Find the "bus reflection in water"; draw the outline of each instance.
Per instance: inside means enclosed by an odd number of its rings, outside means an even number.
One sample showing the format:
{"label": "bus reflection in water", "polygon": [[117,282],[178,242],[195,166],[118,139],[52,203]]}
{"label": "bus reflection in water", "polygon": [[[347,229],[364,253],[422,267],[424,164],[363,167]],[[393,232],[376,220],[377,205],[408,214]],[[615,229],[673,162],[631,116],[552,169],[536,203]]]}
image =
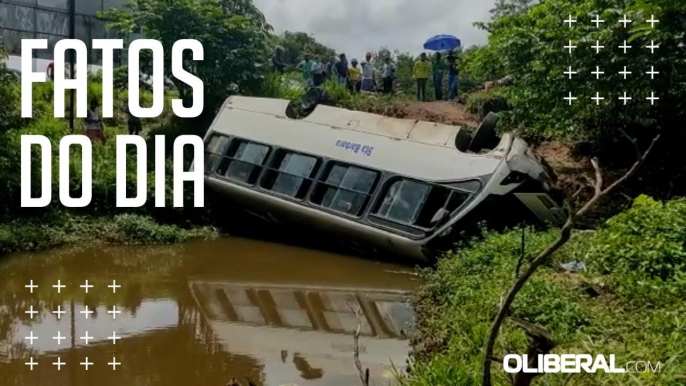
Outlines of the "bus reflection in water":
{"label": "bus reflection in water", "polygon": [[409,348],[406,337],[414,325],[414,315],[409,302],[409,293],[393,291],[277,285],[246,284],[225,282],[193,281],[190,285],[191,291],[201,311],[221,344],[230,352],[251,356],[264,365],[265,384],[282,384],[290,382],[300,384],[309,379],[329,384],[352,383],[358,378],[353,363],[353,333],[359,323],[355,311],[360,310],[360,358],[365,368],[369,368],[373,378],[380,379],[390,373],[393,366],[404,368]]}

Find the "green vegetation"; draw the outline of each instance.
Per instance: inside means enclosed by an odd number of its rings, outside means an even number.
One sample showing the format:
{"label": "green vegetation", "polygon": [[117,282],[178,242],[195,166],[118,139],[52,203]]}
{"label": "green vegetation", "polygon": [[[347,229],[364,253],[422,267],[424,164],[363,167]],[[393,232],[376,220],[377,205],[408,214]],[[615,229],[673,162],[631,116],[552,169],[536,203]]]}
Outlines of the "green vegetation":
{"label": "green vegetation", "polygon": [[71,244],[88,243],[139,244],[166,244],[182,242],[191,239],[209,239],[217,236],[217,231],[211,227],[195,227],[189,228],[176,225],[163,225],[148,216],[132,214],[124,214],[98,217],[90,216],[77,216],[59,213],[48,217],[42,217],[38,219],[24,219],[0,223],[0,256],[15,252],[41,250]]}
{"label": "green vegetation", "polygon": [[[517,130],[529,139],[571,138],[592,144],[593,151],[611,162],[634,156],[634,150],[623,134],[637,139],[640,148],[658,132],[664,134],[650,173],[651,182],[643,180],[642,192],[652,185],[662,187],[660,195],[672,195],[682,191],[685,166],[683,156],[686,85],[684,45],[686,41],[686,3],[680,0],[546,0],[533,5],[527,0],[505,0],[497,2],[492,22],[482,26],[490,32],[488,46],[467,49],[460,54],[460,93],[474,90],[476,84],[512,75],[513,85],[470,93],[464,100],[470,112],[482,115],[489,111],[503,111],[504,128]],[[617,354],[619,364],[631,360],[661,361],[663,367],[660,374],[622,375],[590,374],[585,376],[547,375],[538,378],[539,383],[553,385],[628,384],[674,385],[686,383],[686,307],[686,200],[675,200],[662,203],[641,195],[631,209],[613,218],[597,231],[578,232],[560,252],[528,282],[513,304],[511,316],[528,320],[549,329],[556,343],[555,353]],[[208,210],[145,207],[124,212],[115,209],[115,135],[126,133],[123,111],[128,97],[125,67],[116,72],[115,118],[105,120],[107,143],[93,145],[93,202],[87,209],[67,210],[56,204],[41,210],[20,209],[19,142],[22,134],[42,134],[52,141],[54,150],[62,136],[72,134],[65,120],[52,118],[52,84],[34,86],[34,119],[24,120],[19,117],[19,80],[5,68],[0,54],[0,202],[0,254],[77,243],[169,243],[216,236],[217,231],[207,225]],[[304,93],[301,76],[296,71],[280,75],[269,73],[271,51],[276,45],[284,47],[286,61],[293,67],[307,54],[324,61],[335,53],[305,33],[287,32],[277,37],[250,0],[151,0],[133,3],[128,10],[110,11],[102,15],[112,20],[111,28],[123,37],[137,30],[164,43],[166,68],[170,68],[171,45],[179,38],[194,38],[204,43],[205,61],[195,63],[189,55],[183,66],[205,82],[205,115],[198,120],[181,120],[171,116],[168,99],[163,117],[143,121],[145,137],[163,133],[169,142],[181,134],[203,134],[208,122],[227,96],[238,94],[296,99]],[[523,264],[558,235],[556,230],[517,229],[502,233],[487,232],[439,260],[437,268],[423,272],[426,282],[415,302],[419,318],[410,377],[400,381],[414,385],[467,385],[480,383],[484,341],[505,290],[512,284],[520,261],[522,232],[527,232]],[[391,97],[354,93],[338,83],[329,82],[322,87],[342,107],[404,118],[404,100],[413,97],[412,55],[396,52],[398,95]],[[508,318],[496,343],[496,355],[526,352],[529,342],[526,334]],[[585,100],[570,106],[561,98],[569,92],[587,98],[599,92],[608,99],[600,107]],[[73,172],[69,186],[74,195],[80,193],[80,156],[77,151],[70,156]],[[586,271],[564,273],[557,267],[566,262],[585,262]],[[98,73],[89,82],[89,98],[101,96]],[[190,91],[180,82],[171,93],[188,102]],[[637,102],[624,107],[616,98],[626,90]],[[53,152],[53,197],[57,197],[57,152]],[[638,76],[624,82],[617,73],[628,66]],[[571,57],[561,47],[570,40],[581,46]],[[588,63],[596,63],[608,76],[596,80]],[[599,9],[605,23],[598,29],[589,22]],[[660,103],[654,106],[642,100],[652,92],[660,94]],[[625,41],[634,46],[631,55],[624,55],[616,48]],[[497,364],[495,380],[499,385],[510,382]],[[640,75],[652,66],[661,73],[653,80]],[[579,21],[572,30],[561,22],[570,14]],[[635,22],[625,30],[618,21],[624,13]],[[583,74],[570,80],[563,73],[569,66]],[[597,41],[608,49],[597,54],[588,47]],[[653,30],[644,21],[652,15],[661,21]],[[375,53],[377,66],[390,51],[385,48]],[[653,41],[661,45],[653,55],[643,47]],[[127,178],[131,190],[134,180],[131,158]],[[142,58],[143,71],[150,68],[151,57]],[[142,92],[142,104],[150,104],[150,92]],[[150,173],[148,197],[152,197],[153,177]],[[168,182],[167,201],[172,198]]]}
{"label": "green vegetation", "polygon": [[[466,72],[484,82],[511,74],[516,80],[510,89],[511,121],[517,128],[548,137],[566,135],[589,138],[598,138],[602,135],[618,136],[617,130],[624,129],[633,136],[640,132],[648,137],[657,130],[665,132],[676,129],[686,113],[682,102],[686,95],[686,75],[677,69],[686,65],[683,53],[685,2],[669,0],[615,0],[599,3],[593,0],[574,2],[567,0],[553,0],[532,6],[528,11],[496,18],[486,27],[490,33],[488,45],[470,53],[462,65]],[[588,99],[597,92],[608,99],[600,107],[585,101],[570,105],[561,98],[570,92]],[[660,96],[660,103],[653,107],[644,100],[652,91]],[[635,97],[635,102],[628,106],[616,98],[626,92]],[[563,47],[570,40],[580,47],[571,55],[565,54]],[[589,73],[598,65],[606,74],[599,79]],[[599,29],[591,21],[597,12],[605,22]],[[619,21],[624,15],[635,22],[625,29]],[[570,15],[579,21],[571,28],[562,22]],[[644,74],[653,66],[661,74],[652,79]],[[570,79],[563,73],[569,66],[580,74]],[[620,73],[626,66],[634,74],[625,81]],[[632,46],[630,53],[626,54],[619,48],[625,41]],[[661,21],[653,28],[646,22],[652,15]],[[646,48],[653,40],[661,46],[653,53]],[[590,46],[597,42],[606,48],[597,53]]]}
{"label": "green vegetation", "polygon": [[311,58],[326,62],[336,55],[335,50],[320,43],[313,37],[303,32],[296,32],[286,31],[281,35],[271,37],[271,45],[274,47],[279,46],[284,49],[284,61],[293,69],[298,65],[305,55],[309,55]]}
{"label": "green vegetation", "polygon": [[[580,232],[542,269],[528,282],[513,304],[511,316],[528,320],[544,327],[552,333],[556,346],[552,353],[616,354],[619,367],[630,360],[661,361],[662,367],[660,374],[577,374],[568,379],[570,374],[545,374],[538,379],[539,384],[554,385],[636,384],[673,385],[686,383],[686,304],[683,300],[686,296],[686,200],[675,200],[663,203],[641,195],[631,209],[613,218],[596,232]],[[482,351],[488,328],[506,288],[512,283],[521,254],[522,232],[526,231],[525,266],[528,259],[557,236],[557,231],[538,231],[518,229],[503,233],[485,232],[482,238],[463,245],[440,261],[435,270],[424,271],[425,283],[416,300],[419,323],[410,378],[404,382],[411,385],[461,385],[480,384]],[[496,356],[526,353],[529,343],[526,333],[510,322],[505,322],[496,346]],[[579,272],[563,272],[558,265],[568,262],[584,262],[587,270]],[[511,384],[499,365],[495,364],[494,384]]]}
{"label": "green vegetation", "polygon": [[[204,81],[205,119],[210,120],[214,117],[214,113],[230,94],[252,94],[258,90],[262,79],[260,71],[256,71],[256,63],[265,49],[267,35],[271,28],[266,22],[263,16],[250,0],[180,0],[176,1],[155,0],[142,2],[133,2],[125,9],[108,11],[101,16],[113,21],[107,27],[126,37],[136,31],[143,31],[146,37],[160,41],[164,48],[165,69],[171,69],[172,45],[181,38],[198,40],[204,46],[204,61],[193,61],[190,52],[185,53],[184,68]],[[192,92],[188,85],[170,77],[183,101],[189,100]],[[147,74],[152,67],[152,57],[148,51],[146,56],[141,57],[141,70]]]}
{"label": "green vegetation", "polygon": [[[527,1],[500,1],[491,22],[480,25],[490,32],[488,46],[465,49],[460,60],[461,77],[480,83],[512,76],[512,85],[473,92],[464,98],[468,111],[484,116],[487,111],[501,111],[501,130],[515,130],[531,141],[570,139],[584,143],[584,155],[598,155],[613,179],[616,171],[635,161],[636,145],[643,150],[658,132],[663,136],[639,176],[640,186],[629,186],[629,192],[653,192],[662,199],[682,195],[685,166],[683,155],[686,84],[684,55],[686,2],[667,0],[594,1],[553,0],[531,4]],[[662,203],[642,195],[636,199],[632,208],[614,217],[596,231],[580,231],[531,278],[516,297],[495,344],[495,357],[526,353],[532,342],[512,318],[527,320],[549,330],[556,344],[551,353],[616,354],[620,366],[633,359],[662,363],[660,374],[545,374],[533,382],[548,385],[642,384],[669,385],[686,384],[686,328],[686,201],[678,199]],[[559,235],[559,230],[517,229],[501,233],[485,231],[482,237],[463,244],[440,260],[436,268],[424,272],[426,283],[415,301],[419,317],[410,377],[403,382],[413,385],[458,385],[481,384],[485,346],[489,330],[507,290],[515,283],[522,250],[522,232],[527,232],[522,272],[530,260]],[[494,384],[513,383],[497,361],[492,365]],[[560,263],[583,262],[587,268],[579,272],[564,272]],[[583,100],[598,92],[607,99],[600,106]],[[561,48],[571,40],[578,47],[570,57]],[[570,92],[581,98],[571,106],[561,98]],[[617,98],[626,92],[635,99],[626,107]],[[590,21],[597,13],[606,22],[597,29]],[[654,107],[645,99],[654,91],[661,99]],[[590,74],[597,64],[606,75],[599,80]],[[579,22],[571,29],[561,22],[570,15]],[[653,80],[643,74],[653,66],[661,74]],[[625,15],[635,22],[625,29],[618,21]],[[625,56],[619,48],[625,41],[634,48]],[[570,66],[580,74],[570,79],[563,73]],[[625,67],[635,75],[625,81],[620,73]],[[654,16],[661,21],[653,29],[645,21]],[[653,54],[645,47],[653,41],[661,47]],[[606,48],[599,53],[589,47],[597,42]]]}
{"label": "green vegetation", "polygon": [[[150,199],[145,207],[126,211],[117,209],[115,203],[115,136],[127,133],[124,113],[128,99],[128,67],[122,67],[115,71],[115,117],[104,120],[107,143],[93,145],[93,198],[89,207],[76,210],[65,209],[57,203],[58,189],[57,149],[60,139],[66,135],[83,133],[82,119],[77,119],[74,134],[68,126],[68,120],[53,118],[53,83],[35,84],[33,94],[33,120],[20,119],[20,85],[17,75],[5,68],[5,51],[0,52],[0,149],[0,201],[6,204],[0,207],[0,255],[24,249],[34,250],[69,243],[91,240],[119,243],[171,243],[194,237],[210,237],[217,231],[208,227],[211,202],[206,201],[206,209],[196,209],[188,204],[182,209],[172,207],[171,161],[167,162],[167,208],[156,208]],[[148,138],[149,162],[153,162],[154,146],[153,135],[166,135],[168,158],[174,138],[183,134],[203,135],[218,108],[228,96],[237,94],[297,98],[304,92],[294,73],[279,77],[270,73],[269,61],[274,44],[284,45],[291,61],[296,64],[304,54],[332,56],[333,51],[306,34],[289,32],[279,36],[271,35],[272,28],[250,0],[192,0],[168,1],[131,2],[125,9],[112,9],[99,16],[109,19],[108,27],[123,39],[138,31],[163,43],[165,68],[171,69],[171,47],[179,38],[196,39],[204,45],[204,61],[193,61],[189,51],[184,58],[184,68],[204,81],[205,112],[199,119],[187,120],[174,117],[170,105],[172,97],[181,99],[187,104],[192,98],[192,89],[170,76],[174,90],[166,90],[165,113],[156,119],[143,119],[144,137]],[[20,139],[25,134],[44,135],[51,140],[53,147],[53,204],[46,209],[20,209]],[[75,149],[71,155],[70,190],[74,196],[80,194],[80,153]],[[90,74],[87,99],[102,96],[101,73]],[[131,156],[127,163],[127,187],[130,195],[135,194],[135,165]],[[148,74],[153,67],[150,52],[144,50],[141,54],[141,71]],[[34,152],[33,195],[39,195],[39,163]],[[141,104],[148,107],[152,101],[148,83],[142,82]],[[148,197],[154,197],[154,167],[149,163]],[[192,195],[189,189],[183,197],[189,203]]]}
{"label": "green vegetation", "polygon": [[[192,209],[156,208],[151,204],[130,214],[123,214],[115,206],[115,174],[116,135],[127,133],[125,123],[121,115],[127,91],[117,90],[115,98],[115,118],[105,120],[107,144],[93,144],[93,177],[91,206],[77,210],[68,210],[57,203],[59,192],[58,154],[57,149],[61,138],[71,133],[66,120],[52,117],[53,86],[51,82],[34,86],[34,118],[17,127],[0,131],[0,173],[2,184],[0,191],[0,200],[7,205],[0,206],[0,255],[23,250],[35,250],[70,243],[99,241],[117,243],[173,243],[196,237],[206,238],[216,234],[216,230],[202,226],[200,211]],[[20,209],[20,147],[21,135],[45,135],[53,143],[53,193],[53,205],[43,209]],[[145,121],[145,127],[152,132],[162,132],[173,137],[177,135],[170,116],[166,114],[157,119]],[[73,151],[70,158],[71,169],[70,190],[74,196],[80,194],[81,186],[80,152]],[[130,196],[134,194],[135,180],[135,160],[132,154],[127,161],[127,184]],[[14,116],[18,112],[19,97],[1,109],[7,116]],[[168,162],[166,196],[170,208],[172,199],[171,166]],[[39,168],[35,166],[32,187],[34,196],[40,194]],[[101,89],[99,84],[89,83],[89,95],[101,95]],[[15,80],[0,85],[0,90],[13,89],[19,81]],[[149,197],[153,196],[154,176],[151,171],[149,177]],[[143,93],[142,104],[150,101],[150,94]],[[33,166],[40,165],[35,152]],[[77,124],[77,133],[81,133],[81,120]],[[177,225],[162,225],[159,221],[172,223]]]}
{"label": "green vegetation", "polygon": [[[509,110],[501,113],[501,129],[517,131],[530,140],[569,139],[586,143],[586,153],[596,153],[605,164],[620,168],[634,162],[634,148],[626,136],[636,139],[639,145],[646,147],[658,132],[662,138],[645,175],[643,188],[649,185],[651,194],[662,197],[684,193],[683,184],[673,183],[685,178],[686,164],[680,147],[686,140],[683,123],[686,118],[686,87],[685,56],[686,2],[671,0],[634,0],[584,1],[551,0],[524,7],[515,7],[516,11],[503,13],[488,24],[479,24],[489,32],[489,42],[487,46],[465,50],[461,62],[462,77],[481,82],[497,80],[507,75],[512,76],[513,84],[498,92],[497,98],[505,98]],[[563,47],[570,41],[577,47],[571,56]],[[563,97],[571,93],[580,99],[570,105]],[[579,21],[571,28],[562,22],[570,16]],[[589,99],[597,93],[606,99],[598,105]],[[590,21],[597,15],[605,22],[598,28]],[[618,21],[625,16],[634,22],[626,28]],[[652,16],[661,21],[653,28],[646,22]],[[647,99],[652,93],[661,99],[653,105]],[[605,73],[598,79],[592,73],[597,67]],[[619,48],[626,41],[631,48],[625,53]],[[579,73],[570,79],[566,71],[570,68]],[[626,104],[619,98],[625,94],[633,99]],[[653,53],[647,47],[653,42],[659,46]],[[658,73],[653,79],[647,74],[652,68]],[[621,73],[625,68],[632,73],[625,79]],[[597,43],[604,47],[597,53],[592,47]]]}
{"label": "green vegetation", "polygon": [[497,113],[509,110],[507,90],[502,88],[494,88],[487,90],[478,90],[470,93],[464,98],[467,111],[473,114],[477,114],[482,119],[490,112],[495,112]]}
{"label": "green vegetation", "polygon": [[[37,250],[65,244],[85,242],[136,243],[173,243],[196,237],[207,238],[217,235],[217,230],[206,226],[206,213],[187,204],[184,209],[172,208],[171,162],[167,163],[166,196],[169,208],[154,208],[151,199],[149,205],[126,213],[117,209],[115,203],[115,174],[116,135],[128,133],[123,113],[129,93],[123,89],[115,89],[115,117],[104,120],[107,140],[105,144],[96,143],[93,147],[93,177],[91,206],[76,210],[65,209],[57,201],[59,196],[58,147],[61,138],[71,134],[67,120],[53,118],[53,83],[35,84],[33,92],[33,119],[27,120],[20,119],[19,79],[4,68],[4,61],[0,58],[0,93],[7,102],[0,106],[0,200],[4,205],[0,206],[0,255],[25,250]],[[20,209],[20,147],[21,135],[45,135],[52,143],[53,185],[53,205],[42,209]],[[169,106],[170,100],[166,100],[165,113],[157,119],[144,120],[145,134],[164,133],[170,143],[179,135],[188,132],[183,123],[173,118]],[[71,156],[70,192],[77,197],[81,191],[81,160],[79,151],[73,150]],[[135,159],[131,155],[127,161],[127,185],[130,195],[135,194]],[[88,86],[89,97],[100,97],[102,89],[98,80],[99,74],[94,74]],[[33,195],[40,195],[38,154],[34,153]],[[150,92],[141,93],[142,105],[150,105],[152,99]],[[148,196],[153,198],[154,176],[150,171]],[[77,120],[75,133],[82,133],[82,120]],[[185,198],[190,201],[190,194],[185,194]],[[148,165],[148,170],[153,171],[152,165]]]}

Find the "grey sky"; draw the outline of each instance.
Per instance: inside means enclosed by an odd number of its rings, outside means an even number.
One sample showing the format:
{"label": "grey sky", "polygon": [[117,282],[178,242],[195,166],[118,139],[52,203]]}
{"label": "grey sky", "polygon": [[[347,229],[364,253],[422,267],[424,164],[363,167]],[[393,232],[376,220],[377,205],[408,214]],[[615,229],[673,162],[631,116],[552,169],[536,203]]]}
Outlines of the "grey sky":
{"label": "grey sky", "polygon": [[450,34],[458,36],[464,45],[485,44],[487,37],[486,33],[472,26],[475,21],[487,21],[490,17],[489,11],[493,6],[494,0],[254,0],[255,4],[260,8],[276,31],[280,33],[286,30],[308,32],[318,40],[338,51],[347,53],[349,58],[364,56],[364,52],[376,50],[382,46],[414,53],[421,52],[424,41],[430,37],[439,34]]}

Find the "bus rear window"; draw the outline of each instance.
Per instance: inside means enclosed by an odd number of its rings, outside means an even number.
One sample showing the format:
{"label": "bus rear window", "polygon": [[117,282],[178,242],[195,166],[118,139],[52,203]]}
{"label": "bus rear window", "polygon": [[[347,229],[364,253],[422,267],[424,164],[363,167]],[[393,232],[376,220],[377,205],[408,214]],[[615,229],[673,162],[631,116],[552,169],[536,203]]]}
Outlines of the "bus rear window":
{"label": "bus rear window", "polygon": [[222,135],[214,134],[206,141],[205,156],[205,173],[211,173],[215,168],[217,163],[221,158],[224,154],[229,143],[230,139]]}

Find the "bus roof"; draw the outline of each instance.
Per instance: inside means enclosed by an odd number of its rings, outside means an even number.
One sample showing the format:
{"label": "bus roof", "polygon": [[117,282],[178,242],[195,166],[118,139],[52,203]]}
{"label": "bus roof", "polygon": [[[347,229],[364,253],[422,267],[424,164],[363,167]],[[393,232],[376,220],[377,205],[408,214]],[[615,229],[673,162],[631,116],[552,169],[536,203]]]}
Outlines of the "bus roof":
{"label": "bus roof", "polygon": [[492,174],[501,160],[501,156],[494,154],[483,155],[459,152],[455,144],[461,127],[414,120],[393,118],[374,114],[321,105],[304,119],[290,119],[285,115],[289,100],[233,96],[227,100],[210,129],[215,132],[339,160],[427,180],[442,181],[465,179]]}
{"label": "bus roof", "polygon": [[[308,122],[348,130],[357,131],[425,144],[429,145],[447,147],[455,149],[455,138],[462,127],[416,120],[396,118],[323,105],[319,105],[311,114],[299,121]],[[227,103],[226,107],[285,117],[289,100],[232,96]]]}

